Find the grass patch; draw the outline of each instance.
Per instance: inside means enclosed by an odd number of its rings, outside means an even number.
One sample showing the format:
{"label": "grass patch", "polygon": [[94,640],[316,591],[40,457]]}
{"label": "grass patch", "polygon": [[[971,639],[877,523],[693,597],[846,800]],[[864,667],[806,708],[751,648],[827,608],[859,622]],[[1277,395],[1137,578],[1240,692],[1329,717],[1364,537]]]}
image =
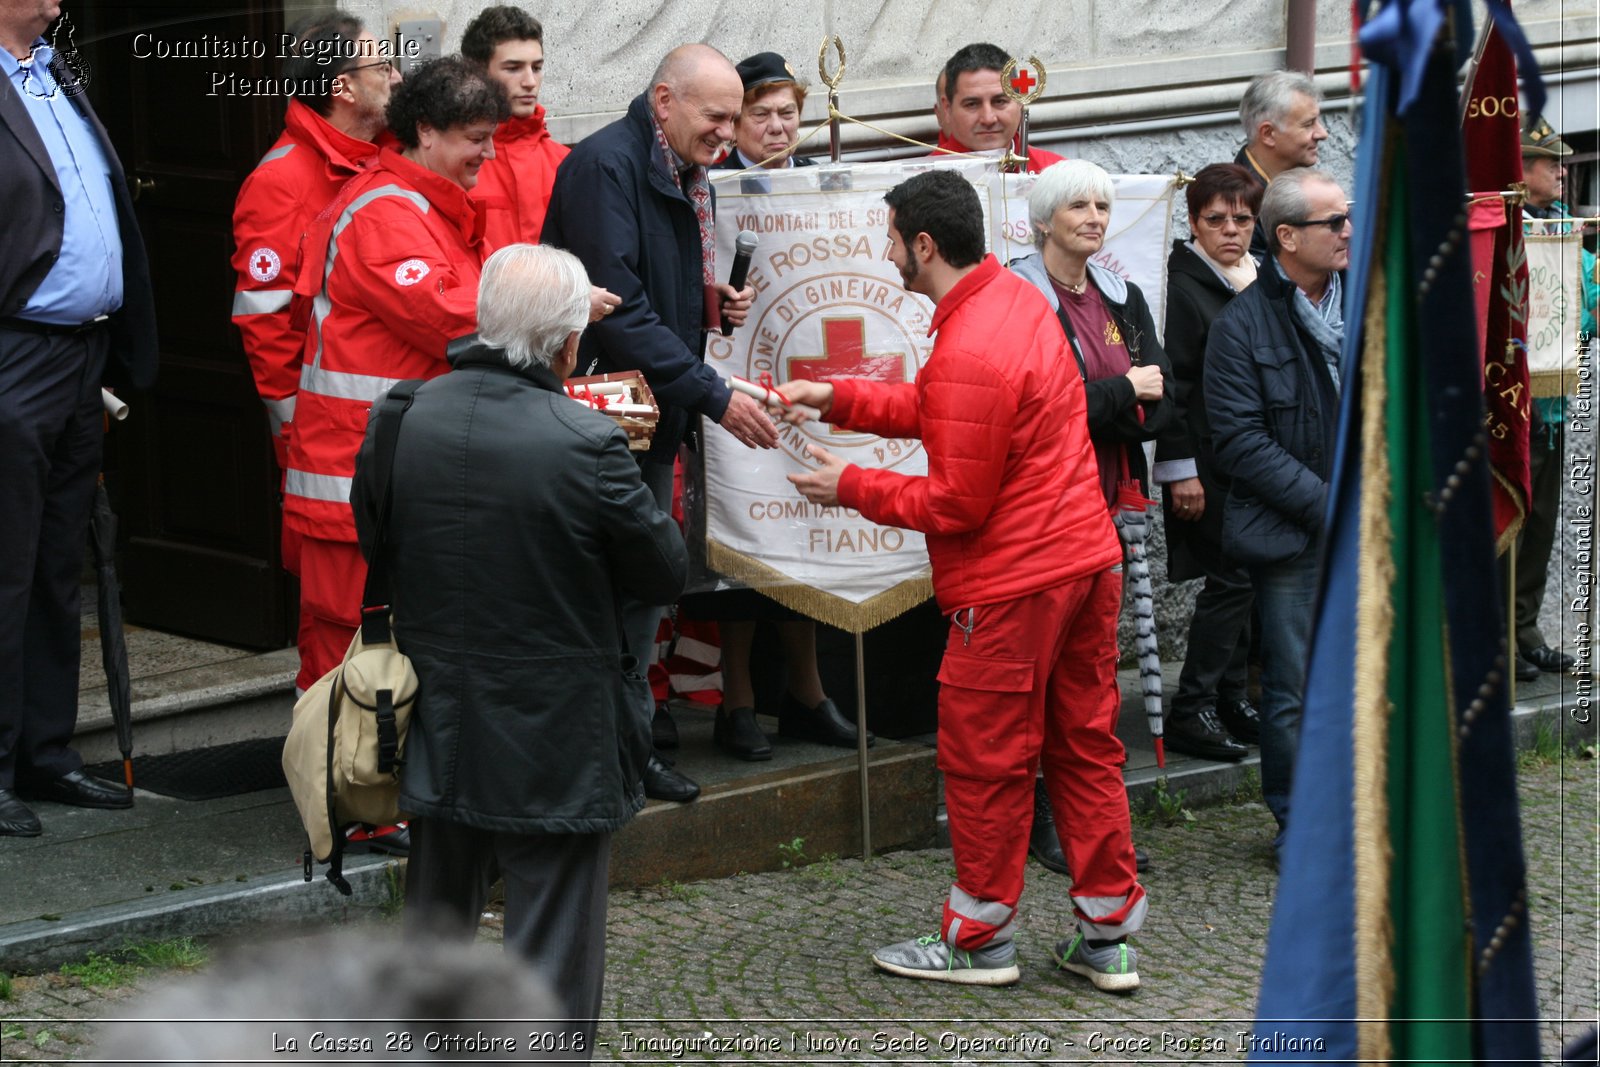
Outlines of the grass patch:
{"label": "grass patch", "polygon": [[14,1000],[15,996],[15,991],[12,978],[8,973],[0,972],[0,1001],[4,1001],[8,1002]]}
{"label": "grass patch", "polygon": [[704,889],[698,886],[690,885],[667,879],[653,887],[662,898],[671,898],[686,903],[690,902],[703,895]]}
{"label": "grass patch", "polygon": [[797,836],[787,843],[781,842],[776,846],[780,856],[782,869],[794,869],[805,865],[808,861],[804,851],[805,839]]}
{"label": "grass patch", "polygon": [[131,984],[145,970],[193,970],[204,965],[208,957],[207,951],[188,936],[158,941],[133,942],[108,954],[89,953],[82,962],[61,965],[59,970],[62,975],[89,988],[111,988]]}
{"label": "grass patch", "polygon": [[1149,817],[1153,824],[1161,826],[1189,826],[1195,821],[1196,815],[1185,806],[1187,790],[1170,791],[1167,778],[1163,775],[1156,780],[1147,810]]}
{"label": "grass patch", "polygon": [[1518,767],[1524,770],[1533,770],[1558,762],[1563,754],[1562,740],[1559,728],[1552,726],[1547,718],[1541,718],[1535,722],[1531,747],[1518,754]]}

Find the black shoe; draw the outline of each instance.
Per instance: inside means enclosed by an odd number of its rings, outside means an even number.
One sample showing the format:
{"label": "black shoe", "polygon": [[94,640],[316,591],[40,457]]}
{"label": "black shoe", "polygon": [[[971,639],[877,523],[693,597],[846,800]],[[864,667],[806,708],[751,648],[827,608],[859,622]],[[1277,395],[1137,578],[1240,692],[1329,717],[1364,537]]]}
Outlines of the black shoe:
{"label": "black shoe", "polygon": [[1577,663],[1572,656],[1554,649],[1547,645],[1541,646],[1521,654],[1523,658],[1541,671],[1549,673],[1570,673]]}
{"label": "black shoe", "polygon": [[643,775],[643,783],[646,796],[651,799],[679,802],[690,802],[699,795],[700,787],[685,775],[675,771],[665,759],[653,752]]}
{"label": "black shoe", "polygon": [[660,749],[675,749],[679,747],[679,737],[677,728],[665,702],[656,704],[651,724],[652,739],[653,747]]}
{"label": "black shoe", "polygon": [[9,790],[0,788],[0,836],[31,837],[39,836],[42,832],[42,826],[37,816],[19,799]]}
{"label": "black shoe", "polygon": [[370,824],[356,824],[346,829],[346,851],[354,853],[375,852],[399,856],[408,856],[410,843],[408,823],[403,821],[395,824],[378,826]]}
{"label": "black shoe", "polygon": [[[825,698],[813,708],[808,708],[791,695],[786,694],[779,710],[779,736],[796,738],[839,747],[856,748],[858,743],[855,723],[844,717],[831,698]],[[866,746],[871,747],[875,739],[869,730]]]}
{"label": "black shoe", "polygon": [[1260,736],[1260,720],[1258,711],[1247,698],[1242,697],[1234,700],[1220,701],[1216,709],[1217,717],[1228,735],[1244,744],[1259,744]]}
{"label": "black shoe", "polygon": [[772,750],[769,740],[756,723],[754,709],[749,707],[737,707],[730,709],[719,708],[716,714],[713,739],[717,746],[746,761],[760,761],[772,759]]}
{"label": "black shoe", "polygon": [[1218,719],[1214,709],[1204,708],[1199,711],[1181,716],[1174,714],[1164,729],[1165,747],[1169,750],[1210,760],[1237,761],[1248,755],[1248,748],[1228,736]]}
{"label": "black shoe", "polygon": [[1029,852],[1046,869],[1065,875],[1070,873],[1068,863],[1061,847],[1053,814],[1043,780],[1036,776],[1035,781],[1033,820],[1029,843]]}
{"label": "black shoe", "polygon": [[1136,863],[1136,871],[1143,872],[1147,870],[1149,866],[1149,856],[1145,851],[1135,846],[1134,851]]}
{"label": "black shoe", "polygon": [[128,787],[88,776],[80,769],[40,783],[18,783],[17,793],[29,799],[42,800],[80,807],[103,809],[124,809],[133,807],[133,793]]}
{"label": "black shoe", "polygon": [[1519,682],[1529,682],[1537,680],[1542,675],[1539,667],[1527,659],[1519,652],[1515,655],[1514,670],[1514,677]]}

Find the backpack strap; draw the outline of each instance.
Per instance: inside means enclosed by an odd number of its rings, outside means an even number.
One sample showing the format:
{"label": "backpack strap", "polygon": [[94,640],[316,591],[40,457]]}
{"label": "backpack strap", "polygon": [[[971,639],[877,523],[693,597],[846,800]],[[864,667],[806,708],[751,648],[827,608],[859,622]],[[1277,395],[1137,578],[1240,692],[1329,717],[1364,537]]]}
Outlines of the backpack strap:
{"label": "backpack strap", "polygon": [[386,531],[391,509],[393,462],[402,418],[413,402],[415,392],[424,383],[420,380],[404,380],[396,383],[379,402],[374,414],[376,425],[372,458],[374,465],[374,479],[379,488],[377,518],[368,566],[368,572],[363,594],[361,631],[363,643],[370,645],[387,643],[392,639],[389,622],[391,599],[386,548]]}

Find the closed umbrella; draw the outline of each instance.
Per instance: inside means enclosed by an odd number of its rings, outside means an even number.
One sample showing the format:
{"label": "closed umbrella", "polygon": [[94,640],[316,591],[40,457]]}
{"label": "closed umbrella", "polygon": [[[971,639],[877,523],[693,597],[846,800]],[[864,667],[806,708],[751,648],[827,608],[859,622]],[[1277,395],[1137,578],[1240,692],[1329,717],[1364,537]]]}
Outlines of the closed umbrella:
{"label": "closed umbrella", "polygon": [[103,667],[107,678],[109,702],[123,760],[125,781],[129,788],[133,786],[132,766],[131,685],[120,598],[120,586],[115,567],[117,518],[112,509],[102,476],[97,486],[91,514],[91,540],[95,558],[98,593],[97,603]]}

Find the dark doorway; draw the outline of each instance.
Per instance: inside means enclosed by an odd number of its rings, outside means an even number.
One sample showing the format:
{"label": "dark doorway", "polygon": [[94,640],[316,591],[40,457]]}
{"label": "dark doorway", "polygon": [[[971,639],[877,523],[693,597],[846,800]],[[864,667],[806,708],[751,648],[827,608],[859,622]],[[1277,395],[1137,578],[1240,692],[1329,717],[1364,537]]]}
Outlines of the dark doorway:
{"label": "dark doorway", "polygon": [[281,123],[283,98],[240,91],[240,86],[276,73],[282,5],[254,0],[223,6],[201,1],[138,4],[67,0],[80,51],[89,63],[88,92],[125,166],[150,259],[161,342],[161,375],[154,390],[128,398],[133,413],[110,433],[107,473],[126,533],[122,572],[129,622],[220,642],[258,648],[282,647],[293,639],[294,592],[280,565],[277,475],[258,397],[230,313],[233,288],[231,214],[239,183],[269,146]]}

